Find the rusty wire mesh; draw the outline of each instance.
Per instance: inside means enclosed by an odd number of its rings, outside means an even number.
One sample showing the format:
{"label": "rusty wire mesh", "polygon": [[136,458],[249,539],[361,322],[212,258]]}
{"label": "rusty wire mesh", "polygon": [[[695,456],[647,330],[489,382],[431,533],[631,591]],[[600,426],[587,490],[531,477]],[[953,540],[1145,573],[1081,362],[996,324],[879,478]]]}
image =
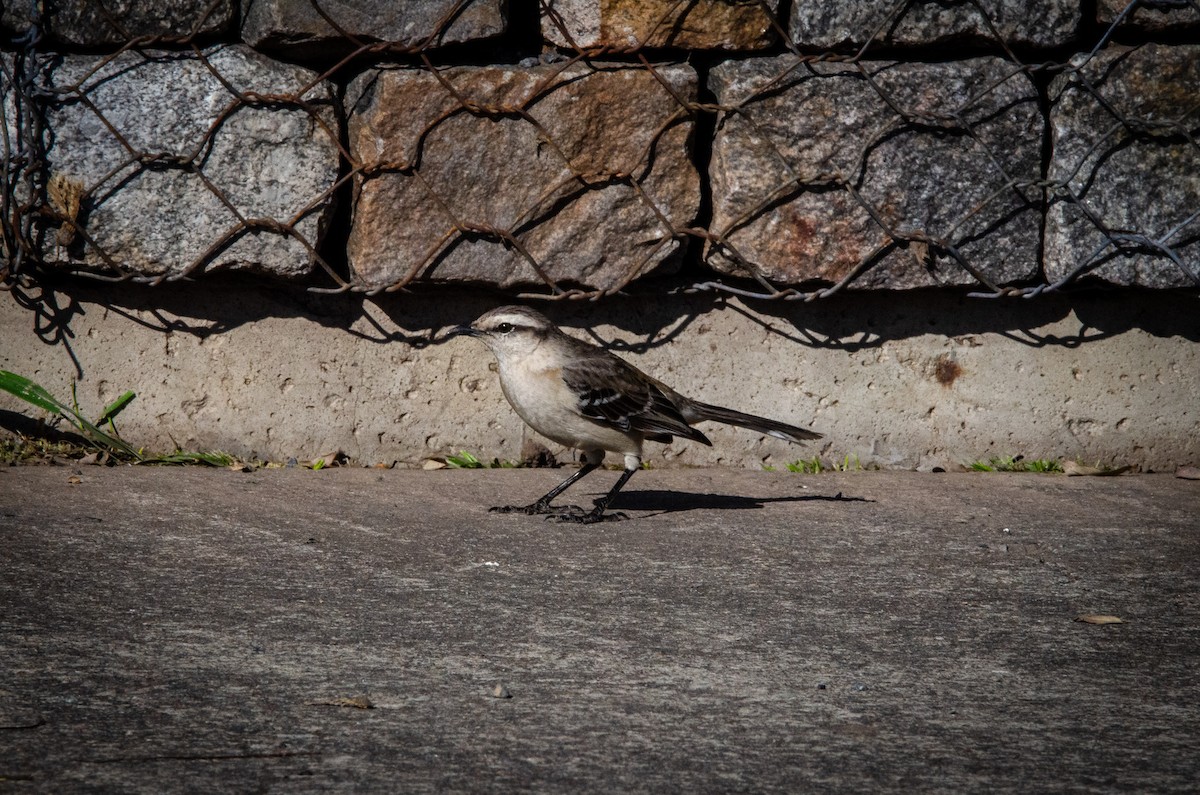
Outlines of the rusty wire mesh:
{"label": "rusty wire mesh", "polygon": [[[540,15],[565,45],[508,70],[534,77],[476,91],[470,66],[447,62],[445,35],[476,0],[457,0],[428,35],[413,43],[377,41],[351,31],[333,7],[311,0],[312,8],[341,41],[335,57],[269,85],[253,85],[220,49],[237,35],[206,32],[204,21],[223,6],[216,0],[187,35],[120,35],[104,55],[62,58],[48,37],[38,2],[29,3],[29,26],[0,60],[3,166],[0,227],[4,283],[9,286],[51,270],[88,278],[158,285],[225,268],[248,268],[295,280],[311,291],[379,293],[446,278],[458,256],[506,258],[522,297],[591,299],[621,291],[666,260],[682,261],[683,289],[724,292],[750,298],[810,300],[865,286],[965,285],[977,296],[1034,295],[1061,289],[1118,260],[1143,259],[1167,265],[1182,284],[1200,285],[1200,189],[1183,190],[1192,203],[1129,213],[1116,225],[1092,201],[1096,169],[1119,151],[1145,143],[1170,146],[1175,162],[1200,166],[1200,91],[1184,97],[1172,115],[1140,116],[1118,101],[1095,68],[1120,25],[1139,9],[1166,8],[1200,13],[1198,0],[1134,0],[1077,52],[1044,60],[1009,45],[984,1],[966,2],[981,22],[976,47],[992,60],[970,85],[926,103],[937,82],[913,86],[904,51],[888,45],[888,35],[917,3],[898,0],[848,47],[813,53],[794,44],[772,5],[758,0],[779,41],[772,50],[742,54],[730,62],[756,60],[758,72],[723,100],[704,84],[727,69],[719,52],[694,52],[700,76],[691,88],[671,69],[682,53],[671,48],[683,2],[670,5],[630,43],[595,46],[577,40],[551,0],[541,0]],[[616,70],[635,70],[651,78],[668,110],[644,125],[635,160],[597,158],[542,111],[570,85]],[[102,93],[114,76],[174,59],[204,70],[211,109],[206,125],[167,145],[103,102]],[[438,135],[465,121],[527,137],[546,164],[542,183],[510,195],[494,174],[460,167],[456,179],[487,195],[484,210],[450,194],[430,155]],[[328,157],[312,185],[272,187],[280,201],[264,201],[257,173],[214,178],[220,153],[237,150],[239,125],[267,125],[256,113],[303,120]],[[395,152],[367,158],[355,148],[351,110],[357,77],[392,61],[426,80],[424,93],[438,95],[428,115],[409,125]],[[441,230],[371,277],[349,255],[371,186],[384,179],[400,180]],[[616,192],[639,213],[637,247],[598,285],[571,274],[563,242],[587,239],[586,213],[554,248],[541,239],[569,207],[609,208],[599,197]],[[689,158],[703,160],[740,126],[757,149],[756,193],[728,202],[707,162],[696,162],[698,191],[685,213],[663,200],[653,176],[681,136]],[[880,155],[917,135],[970,153],[973,172],[957,176],[962,194],[945,191],[954,174],[905,200],[877,186]],[[1106,120],[1066,167],[1051,166],[1047,112],[1058,90],[1090,98]],[[857,92],[870,123],[825,126],[812,141],[788,127],[786,96],[817,97],[836,116],[839,95],[825,84]],[[1053,210],[1096,233],[1089,251],[1047,269],[1042,225]],[[61,168],[53,148],[71,135],[57,123],[110,142],[83,176]],[[153,200],[125,207],[131,225],[119,242],[101,234],[99,220],[132,185],[145,185]],[[1014,161],[1008,133],[991,125],[1019,109],[1038,145],[1034,165]],[[988,257],[1011,242],[998,233],[1017,219],[1025,230],[1017,270],[996,269]],[[218,233],[188,249],[178,244],[190,229],[179,213],[219,217]],[[263,268],[255,263],[281,246],[304,267]],[[409,221],[397,216],[361,246],[375,250]],[[772,264],[760,249],[777,238],[794,244]],[[122,27],[100,0],[84,0],[120,34]],[[1156,172],[1132,188],[1151,197],[1161,189]],[[932,149],[933,166],[959,162]],[[185,205],[156,218],[154,206]],[[151,108],[169,116],[169,104]]]}

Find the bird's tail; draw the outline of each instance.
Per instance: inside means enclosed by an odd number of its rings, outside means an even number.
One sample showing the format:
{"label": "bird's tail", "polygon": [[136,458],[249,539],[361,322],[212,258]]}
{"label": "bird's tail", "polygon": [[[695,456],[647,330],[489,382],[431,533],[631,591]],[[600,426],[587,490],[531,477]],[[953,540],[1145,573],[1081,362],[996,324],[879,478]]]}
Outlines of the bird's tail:
{"label": "bird's tail", "polygon": [[697,421],[709,420],[737,426],[795,443],[822,438],[822,434],[811,430],[748,414],[731,409],[697,402],[693,402],[689,407],[693,416],[687,417],[689,423]]}

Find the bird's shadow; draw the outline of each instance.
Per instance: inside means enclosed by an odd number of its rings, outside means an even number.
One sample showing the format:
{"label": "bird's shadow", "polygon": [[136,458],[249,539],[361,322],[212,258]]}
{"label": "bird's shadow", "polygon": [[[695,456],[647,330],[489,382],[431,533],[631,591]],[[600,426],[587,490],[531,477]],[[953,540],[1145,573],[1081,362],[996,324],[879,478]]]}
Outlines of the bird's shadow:
{"label": "bird's shadow", "polygon": [[813,494],[770,497],[759,497],[651,489],[619,493],[609,508],[613,510],[630,510],[657,513],[670,513],[693,510],[742,510],[761,509],[770,503],[783,503],[817,501],[846,502],[874,502],[862,497],[848,497],[839,492],[833,496]]}

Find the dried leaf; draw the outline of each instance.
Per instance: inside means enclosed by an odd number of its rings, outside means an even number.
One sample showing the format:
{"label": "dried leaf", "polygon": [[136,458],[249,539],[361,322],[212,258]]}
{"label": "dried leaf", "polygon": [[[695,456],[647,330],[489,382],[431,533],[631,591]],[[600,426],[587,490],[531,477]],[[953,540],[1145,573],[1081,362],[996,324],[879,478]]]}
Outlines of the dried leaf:
{"label": "dried leaf", "polygon": [[72,486],[82,484],[82,478],[76,475],[73,475],[68,478],[67,483]]}
{"label": "dried leaf", "polygon": [[1178,478],[1193,480],[1200,480],[1200,467],[1190,466],[1180,466],[1174,475]]}
{"label": "dried leaf", "polygon": [[97,465],[99,462],[99,452],[93,452],[83,456],[76,462],[81,465]]}
{"label": "dried leaf", "polygon": [[1096,625],[1118,624],[1125,623],[1122,619],[1116,616],[1108,615],[1081,615],[1073,619],[1078,622]]}
{"label": "dried leaf", "polygon": [[929,246],[927,242],[918,240],[909,243],[909,250],[919,267],[927,267],[930,261],[929,254]]}
{"label": "dried leaf", "polygon": [[422,468],[425,470],[437,470],[446,468],[447,466],[446,462],[433,459],[429,459],[424,462]]}
{"label": "dried leaf", "polygon": [[1067,476],[1111,476],[1120,475],[1131,470],[1132,466],[1129,465],[1117,468],[1107,469],[1089,466],[1072,461],[1065,461],[1063,464],[1063,470]]}
{"label": "dried leaf", "polygon": [[61,225],[56,236],[57,243],[61,246],[69,246],[73,241],[77,233],[76,223],[80,212],[85,189],[82,181],[81,182],[59,173],[52,175],[47,185],[47,194],[51,207],[61,221]]}
{"label": "dried leaf", "polygon": [[359,709],[371,709],[375,707],[366,695],[361,695],[353,697],[341,699],[337,700],[337,705]]}

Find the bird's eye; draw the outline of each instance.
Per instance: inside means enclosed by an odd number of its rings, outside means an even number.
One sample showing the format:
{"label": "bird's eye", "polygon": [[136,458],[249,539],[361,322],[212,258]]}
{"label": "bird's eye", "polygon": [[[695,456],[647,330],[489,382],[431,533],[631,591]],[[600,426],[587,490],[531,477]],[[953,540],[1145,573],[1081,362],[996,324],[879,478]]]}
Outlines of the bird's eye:
{"label": "bird's eye", "polygon": [[510,332],[514,329],[514,326],[510,323],[505,322],[498,325],[496,329],[499,333],[506,334]]}

